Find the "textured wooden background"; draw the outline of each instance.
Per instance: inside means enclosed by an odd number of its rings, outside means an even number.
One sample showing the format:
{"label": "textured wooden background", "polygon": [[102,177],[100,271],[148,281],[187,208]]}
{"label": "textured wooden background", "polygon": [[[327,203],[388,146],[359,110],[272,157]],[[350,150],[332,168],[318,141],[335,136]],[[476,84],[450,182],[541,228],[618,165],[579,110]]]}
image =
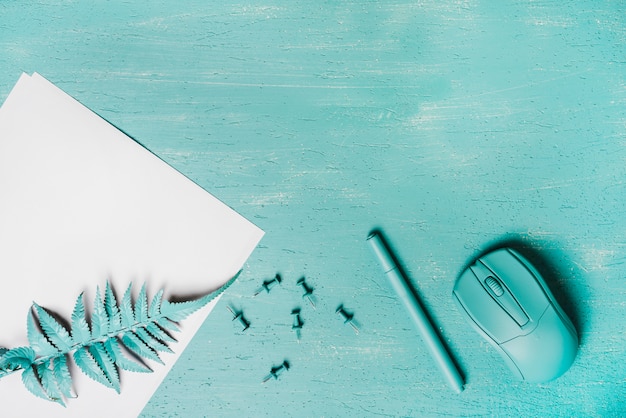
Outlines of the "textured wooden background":
{"label": "textured wooden background", "polygon": [[[488,415],[511,416],[623,416],[626,412],[625,342],[626,288],[626,7],[623,2],[571,1],[486,2],[468,1],[253,1],[230,3],[198,1],[4,1],[0,2],[0,98],[4,99],[22,71],[37,71],[267,231],[239,280],[227,293],[145,409],[144,416],[433,416]],[[466,325],[450,298],[454,279],[477,253],[504,242],[522,250],[537,263],[581,334],[580,352],[570,371],[554,382],[538,385],[515,381],[495,351]],[[364,242],[373,226],[386,231],[466,377],[466,390],[459,396],[448,389]],[[334,311],[342,302],[362,325],[358,336],[339,320]],[[303,300],[296,280],[304,275],[319,299],[316,311]],[[227,304],[243,309],[253,326],[244,333],[230,319]],[[271,367],[287,359],[292,368],[279,379],[260,384]],[[291,329],[291,309],[300,305],[304,322],[300,344]],[[279,272],[284,285],[253,298],[255,288]]]}

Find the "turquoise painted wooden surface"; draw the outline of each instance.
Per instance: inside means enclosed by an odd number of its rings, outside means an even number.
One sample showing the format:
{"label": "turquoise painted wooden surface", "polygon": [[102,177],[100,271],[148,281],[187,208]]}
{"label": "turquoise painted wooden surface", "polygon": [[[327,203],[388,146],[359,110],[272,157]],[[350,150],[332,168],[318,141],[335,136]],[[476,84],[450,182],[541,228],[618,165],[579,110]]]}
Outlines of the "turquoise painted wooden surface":
{"label": "turquoise painted wooden surface", "polygon": [[[149,149],[263,228],[267,233],[237,284],[228,292],[145,409],[144,416],[610,416],[626,415],[625,343],[626,287],[626,8],[622,2],[539,2],[413,1],[311,2],[276,0],[227,4],[201,1],[165,2],[16,2],[0,2],[0,96],[4,99],[22,71],[37,71],[145,145]],[[571,370],[553,383],[537,385],[514,381],[493,349],[464,324],[450,297],[453,281],[468,261],[485,248],[505,241],[539,256],[559,299],[573,318],[581,338],[580,352]],[[467,379],[466,392],[455,395],[439,376],[404,310],[383,278],[363,239],[374,225],[385,229]],[[333,311],[342,302],[362,325],[358,336],[338,319]],[[296,280],[304,275],[319,298],[316,311],[303,301]],[[243,310],[253,325],[244,333],[232,322],[227,303]],[[291,309],[301,305],[304,325],[300,344],[291,328]],[[287,359],[292,366],[279,379],[260,384],[271,367]],[[256,287],[279,272],[284,285],[253,298]]]}

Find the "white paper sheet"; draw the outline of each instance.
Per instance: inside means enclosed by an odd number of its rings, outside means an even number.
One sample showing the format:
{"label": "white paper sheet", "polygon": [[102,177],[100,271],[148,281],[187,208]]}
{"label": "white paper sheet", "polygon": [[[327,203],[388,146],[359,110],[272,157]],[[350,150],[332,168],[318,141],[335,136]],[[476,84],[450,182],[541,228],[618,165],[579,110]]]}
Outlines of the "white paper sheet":
{"label": "white paper sheet", "polygon": [[[142,283],[147,282],[149,296],[164,287],[167,296],[203,294],[220,286],[240,269],[263,235],[262,231],[137,143],[39,75],[22,75],[0,110],[0,279],[2,299],[0,303],[0,346],[11,348],[27,345],[26,317],[34,301],[69,320],[76,296],[84,291],[90,309],[98,285],[102,289],[107,280],[111,280],[119,300],[128,283],[133,282],[136,295]],[[175,335],[179,342],[170,345],[176,354],[161,356],[166,366],[148,362],[155,373],[146,374],[121,371],[121,395],[93,381],[76,368],[71,369],[78,398],[69,400],[67,408],[35,397],[22,384],[19,372],[0,379],[0,397],[4,416],[18,417],[91,416],[133,417],[138,415],[213,307],[213,303],[182,322],[182,332]]]}

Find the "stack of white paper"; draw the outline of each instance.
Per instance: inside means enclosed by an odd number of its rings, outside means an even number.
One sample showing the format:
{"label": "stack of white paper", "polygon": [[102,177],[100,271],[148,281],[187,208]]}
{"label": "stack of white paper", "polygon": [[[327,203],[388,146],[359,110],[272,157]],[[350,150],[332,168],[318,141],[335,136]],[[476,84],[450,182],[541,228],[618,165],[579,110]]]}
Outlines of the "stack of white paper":
{"label": "stack of white paper", "polygon": [[[12,348],[27,345],[26,318],[33,301],[69,320],[77,296],[84,290],[87,302],[91,305],[98,285],[102,289],[108,279],[119,297],[131,281],[136,292],[147,281],[149,297],[162,287],[168,297],[205,294],[223,284],[241,268],[263,235],[262,231],[114,127],[36,73],[31,76],[23,74],[0,110],[0,278],[2,297],[0,304],[0,347]],[[67,408],[35,397],[23,387],[19,372],[0,379],[0,396],[4,416],[81,416],[137,416],[211,310],[216,301],[182,322],[182,333],[175,334],[179,342],[170,345],[176,354],[161,355],[166,366],[149,363],[154,373],[146,374],[121,371],[121,395],[93,381],[76,369],[71,369],[78,398],[69,400]]]}

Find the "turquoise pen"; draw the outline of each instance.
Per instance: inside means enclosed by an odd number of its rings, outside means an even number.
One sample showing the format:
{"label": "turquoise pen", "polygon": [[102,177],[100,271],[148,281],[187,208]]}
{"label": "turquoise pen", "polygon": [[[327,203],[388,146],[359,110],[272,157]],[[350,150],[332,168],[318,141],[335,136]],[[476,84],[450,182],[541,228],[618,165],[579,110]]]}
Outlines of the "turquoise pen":
{"label": "turquoise pen", "polygon": [[465,388],[463,379],[445,347],[439,335],[433,327],[420,303],[416,297],[413,289],[399,267],[381,233],[375,230],[370,233],[367,239],[384,272],[398,296],[404,304],[410,315],[436,364],[452,389],[459,393]]}

